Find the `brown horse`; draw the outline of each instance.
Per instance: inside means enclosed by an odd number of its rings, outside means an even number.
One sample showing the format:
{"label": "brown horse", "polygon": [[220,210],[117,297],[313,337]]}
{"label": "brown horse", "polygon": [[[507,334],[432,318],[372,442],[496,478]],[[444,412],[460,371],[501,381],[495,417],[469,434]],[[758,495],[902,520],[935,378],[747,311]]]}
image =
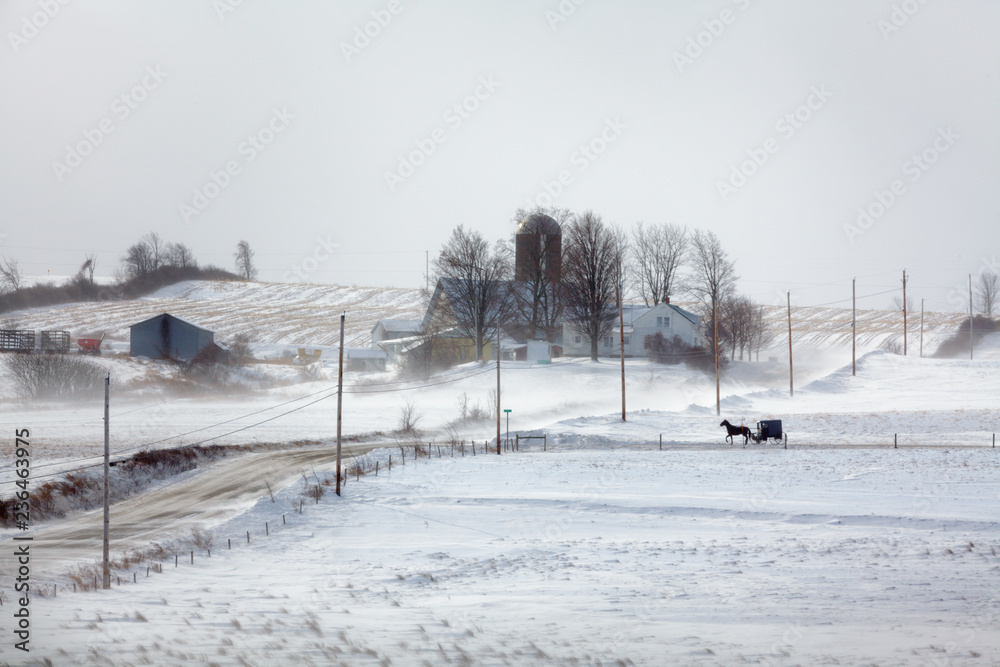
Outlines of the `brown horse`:
{"label": "brown horse", "polygon": [[727,420],[723,420],[720,424],[720,426],[724,426],[727,430],[726,440],[727,440],[734,444],[733,436],[737,436],[740,435],[744,437],[744,445],[747,444],[751,435],[751,430],[745,426],[734,426]]}

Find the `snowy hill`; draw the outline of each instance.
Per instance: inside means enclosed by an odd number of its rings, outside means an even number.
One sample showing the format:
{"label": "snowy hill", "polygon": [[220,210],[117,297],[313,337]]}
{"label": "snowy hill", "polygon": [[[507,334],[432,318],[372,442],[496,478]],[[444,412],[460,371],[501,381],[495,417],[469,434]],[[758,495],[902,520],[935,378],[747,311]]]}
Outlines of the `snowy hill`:
{"label": "snowy hill", "polygon": [[16,311],[4,316],[9,325],[38,330],[69,330],[74,338],[106,333],[110,341],[128,342],[129,326],[163,312],[168,312],[214,331],[219,342],[225,341],[239,333],[247,333],[254,342],[276,344],[336,345],[339,335],[339,315],[346,311],[345,333],[348,347],[368,345],[371,329],[379,318],[421,319],[426,308],[426,299],[418,289],[348,287],[335,285],[205,281],[185,281],[159,290],[151,295],[136,300],[80,303]]}
{"label": "snowy hill", "polygon": [[[252,341],[264,344],[336,345],[340,312],[347,312],[345,326],[348,347],[368,346],[371,329],[379,318],[423,319],[428,297],[420,289],[382,288],[295,283],[184,281],[137,300],[70,304],[11,312],[4,317],[8,325],[39,330],[48,329],[69,330],[74,338],[107,333],[109,341],[128,342],[129,325],[166,311],[216,332],[217,341],[225,341],[240,332],[249,334]],[[851,346],[851,308],[792,307],[792,335],[795,346],[803,349]],[[902,342],[903,319],[901,311],[858,310],[858,351],[877,349],[888,340]],[[950,336],[965,316],[954,313],[924,313],[924,351],[931,355],[941,341]],[[782,306],[767,306],[767,320],[776,336],[771,355],[784,355],[787,348],[787,310]],[[908,320],[909,348],[913,353],[919,352],[920,313],[911,313]],[[694,308],[693,304],[679,303],[683,307]]]}

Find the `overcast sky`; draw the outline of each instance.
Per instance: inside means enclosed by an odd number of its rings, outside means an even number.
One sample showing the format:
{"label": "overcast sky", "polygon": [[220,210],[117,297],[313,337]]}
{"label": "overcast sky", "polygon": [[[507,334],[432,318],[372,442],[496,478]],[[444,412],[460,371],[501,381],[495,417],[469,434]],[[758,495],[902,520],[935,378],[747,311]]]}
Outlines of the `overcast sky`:
{"label": "overcast sky", "polygon": [[[775,0],[653,1],[458,1],[180,0],[149,2],[98,0],[7,0],[0,4],[0,254],[17,259],[26,274],[72,274],[89,251],[98,254],[98,273],[109,275],[126,248],[149,230],[191,247],[199,261],[232,268],[236,242],[245,238],[255,250],[261,280],[422,287],[426,252],[436,253],[456,225],[464,223],[494,240],[511,235],[513,211],[532,202],[595,212],[618,224],[669,222],[714,230],[737,262],[741,290],[768,304],[783,302],[786,288],[800,306],[849,298],[854,275],[861,295],[893,289],[908,268],[911,295],[938,309],[960,308],[967,279],[1000,257],[1000,4],[989,0],[788,2]],[[892,295],[869,298],[861,305],[883,308]]]}

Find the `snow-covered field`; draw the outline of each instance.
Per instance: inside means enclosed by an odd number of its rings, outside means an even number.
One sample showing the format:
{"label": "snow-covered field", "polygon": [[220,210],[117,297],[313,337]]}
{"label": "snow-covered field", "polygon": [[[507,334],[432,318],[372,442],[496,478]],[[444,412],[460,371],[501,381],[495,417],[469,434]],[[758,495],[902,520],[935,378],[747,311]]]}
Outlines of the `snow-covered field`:
{"label": "snow-covered field", "polygon": [[[185,281],[159,290],[139,300],[72,304],[19,311],[4,315],[9,327],[43,330],[69,330],[73,338],[106,335],[112,348],[128,351],[128,326],[166,311],[216,332],[216,339],[223,343],[239,332],[248,334],[252,341],[263,346],[328,346],[338,344],[340,313],[347,312],[345,327],[348,347],[368,346],[372,328],[380,318],[422,320],[426,310],[429,295],[417,289],[253,282]],[[850,345],[852,312],[850,308],[815,307],[793,307],[793,340],[803,349]],[[887,340],[901,342],[902,312],[879,310],[858,310],[858,343],[862,350],[877,349]],[[924,319],[924,345],[929,355],[950,334],[964,316],[955,313],[927,312]],[[767,306],[767,320],[784,343],[787,311],[783,306]],[[911,313],[908,323],[911,349],[917,350],[920,334],[919,313]]]}
{"label": "snow-covered field", "polygon": [[[301,489],[294,485],[215,528],[212,554],[165,561],[163,572],[101,593],[60,593],[60,598],[32,600],[32,659],[60,664],[340,664],[351,665],[692,664],[991,665],[1000,662],[998,619],[1000,462],[994,449],[920,449],[895,450],[580,451],[424,459],[346,484],[343,498],[328,495],[299,514],[291,510]],[[7,660],[23,663],[6,642],[0,649]]]}
{"label": "snow-covered field", "polygon": [[214,331],[218,342],[226,342],[239,333],[246,333],[254,343],[268,344],[325,346],[336,344],[339,339],[339,315],[348,312],[345,324],[347,346],[367,346],[372,328],[379,318],[422,319],[428,300],[421,290],[400,288],[374,288],[315,284],[208,281],[185,281],[161,289],[146,297],[135,300],[78,303],[18,311],[3,315],[10,328],[24,328],[38,330],[69,330],[72,338],[107,335],[107,342],[115,349],[128,350],[129,326],[165,311]]}
{"label": "snow-covered field", "polygon": [[[168,553],[162,573],[146,577],[147,557],[110,592],[71,592],[68,568],[99,555],[74,551],[74,544],[94,544],[98,515],[78,514],[34,528],[33,582],[59,588],[59,598],[31,598],[32,654],[16,653],[11,640],[0,642],[0,664],[290,664],[1000,664],[998,622],[1000,457],[990,445],[1000,423],[1000,334],[982,340],[972,361],[908,358],[871,349],[893,330],[892,314],[869,317],[884,329],[866,339],[854,377],[838,314],[829,309],[818,318],[804,317],[796,336],[795,394],[789,397],[787,360],[733,363],[722,375],[722,416],[735,424],[782,418],[790,447],[725,445],[715,408],[715,378],[686,367],[627,361],[627,422],[621,422],[620,367],[614,360],[560,359],[549,365],[501,363],[502,407],[510,410],[510,434],[546,434],[546,452],[536,440],[510,455],[423,459],[400,467],[397,445],[414,437],[395,433],[403,407],[412,406],[422,441],[491,440],[495,365],[468,364],[431,379],[404,381],[394,373],[346,373],[343,428],[354,450],[380,462],[381,473],[349,481],[343,499],[327,496],[298,515],[304,478],[329,478],[329,446],[336,432],[336,363],[325,359],[309,367],[260,364],[223,387],[200,385],[160,362],[105,356],[95,360],[112,372],[111,447],[116,459],[142,449],[199,443],[288,445],[288,461],[272,447],[242,459],[227,459],[163,482],[113,508],[112,516],[141,525],[112,538],[113,554],[162,542]],[[141,318],[166,309],[230,335],[247,326],[241,318],[261,305],[256,323],[264,347],[332,342],[334,317],[347,307],[367,314],[352,335],[360,342],[377,317],[418,317],[422,305],[417,291],[186,283],[134,303],[77,305],[16,313],[22,325],[90,332],[110,321],[119,333]],[[56,472],[94,464],[103,450],[103,401],[29,403],[0,391],[0,425],[31,430],[33,488]],[[15,567],[11,528],[0,531],[0,601],[13,611]],[[191,527],[213,531],[212,558],[199,549],[190,563]],[[15,491],[13,473],[0,475],[0,496]],[[949,331],[943,318],[934,336]]]}

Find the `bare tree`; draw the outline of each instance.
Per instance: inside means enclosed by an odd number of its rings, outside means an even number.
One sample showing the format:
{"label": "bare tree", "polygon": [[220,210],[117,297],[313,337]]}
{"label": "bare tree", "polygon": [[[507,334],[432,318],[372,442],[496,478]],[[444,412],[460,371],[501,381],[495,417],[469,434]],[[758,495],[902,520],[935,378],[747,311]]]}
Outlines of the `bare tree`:
{"label": "bare tree", "polygon": [[242,332],[236,334],[231,341],[229,345],[230,360],[235,365],[240,367],[245,366],[254,359],[252,349],[250,345],[250,338],[248,334]]}
{"label": "bare tree", "polygon": [[753,304],[752,317],[750,324],[749,345],[749,352],[755,354],[758,362],[760,351],[767,348],[772,345],[777,337],[777,333],[770,325],[767,320],[767,311],[766,307],[760,304]]}
{"label": "bare tree", "polygon": [[148,247],[150,266],[150,272],[156,272],[164,263],[167,246],[156,232],[150,232],[142,237],[141,241]]}
{"label": "bare tree", "polygon": [[476,231],[467,231],[461,225],[455,228],[432,266],[441,282],[440,287],[447,295],[448,312],[442,311],[438,313],[439,318],[452,320],[459,330],[475,342],[477,359],[482,357],[485,340],[491,337],[498,327],[504,327],[512,309],[512,300],[509,282],[509,266],[502,243],[491,249],[484,236]]}
{"label": "bare tree", "polygon": [[729,296],[733,291],[737,277],[735,273],[735,265],[723,248],[719,239],[712,231],[695,230],[691,238],[691,250],[692,276],[688,290],[703,306],[709,312],[720,305],[724,297]]}
{"label": "bare tree", "polygon": [[720,342],[720,349],[728,350],[730,359],[736,359],[736,350],[740,348],[740,359],[742,360],[743,351],[745,347],[745,337],[747,309],[744,297],[731,295],[723,298],[719,304],[717,313],[719,320],[718,330]]}
{"label": "bare tree", "polygon": [[150,247],[145,241],[141,240],[128,248],[125,255],[121,260],[123,266],[125,279],[143,278],[152,273],[154,264]]}
{"label": "bare tree", "polygon": [[71,282],[76,285],[82,286],[93,285],[93,270],[95,261],[92,255],[87,255],[87,257],[74,276]]}
{"label": "bare tree", "polygon": [[979,276],[975,286],[975,305],[979,312],[984,315],[992,318],[997,306],[1000,301],[1000,277],[995,272],[989,271],[983,271]]}
{"label": "bare tree", "polygon": [[634,261],[638,291],[647,306],[654,306],[667,301],[676,288],[675,282],[678,270],[684,261],[689,244],[688,233],[686,227],[668,224],[646,226],[640,222],[633,227],[632,240],[632,254]]}
{"label": "bare tree", "polygon": [[253,263],[254,252],[247,241],[242,240],[238,243],[236,252],[234,254],[237,272],[244,280],[251,281],[255,280],[257,275],[257,270]]}
{"label": "bare tree", "polygon": [[693,273],[689,290],[700,302],[711,318],[717,391],[717,414],[721,412],[721,406],[719,394],[719,363],[720,357],[719,338],[716,334],[718,320],[720,315],[719,309],[724,299],[732,293],[737,278],[733,261],[728,256],[714,232],[710,231],[696,230],[691,238]]}
{"label": "bare tree", "polygon": [[563,270],[563,285],[566,319],[574,329],[589,339],[591,346],[591,359],[596,361],[598,357],[598,346],[601,339],[611,331],[616,313],[616,301],[620,290],[623,253],[619,238],[614,229],[604,223],[598,214],[588,211],[567,226],[564,238],[565,246],[565,256]]}
{"label": "bare tree", "polygon": [[766,309],[761,305],[757,304],[747,295],[724,298],[719,314],[719,330],[723,346],[729,347],[731,359],[739,358],[742,362],[745,353],[748,360],[752,360],[752,356],[756,351],[759,361],[759,350],[773,342],[774,333],[766,323]]}
{"label": "bare tree", "polygon": [[182,243],[174,243],[168,244],[166,252],[166,262],[170,265],[181,268],[192,267],[198,265],[190,248]]}
{"label": "bare tree", "polygon": [[0,291],[5,292],[12,292],[21,289],[23,282],[23,275],[16,260],[0,256],[0,280],[2,280],[2,284],[0,284]]}

